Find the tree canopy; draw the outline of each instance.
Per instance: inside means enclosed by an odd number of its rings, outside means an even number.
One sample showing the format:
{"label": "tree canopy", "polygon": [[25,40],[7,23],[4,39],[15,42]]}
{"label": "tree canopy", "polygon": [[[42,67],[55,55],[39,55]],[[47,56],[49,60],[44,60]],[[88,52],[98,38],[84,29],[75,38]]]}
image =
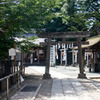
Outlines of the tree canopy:
{"label": "tree canopy", "polygon": [[[100,32],[100,1],[98,0],[1,0],[0,3],[0,30],[1,28],[4,32],[5,33],[1,36],[0,34],[0,50],[3,51],[2,44],[4,44],[6,40],[7,47],[7,50],[11,47],[13,43],[14,42],[14,37],[19,36],[24,33],[24,34],[26,33],[27,34],[31,32],[36,33],[43,31],[51,32],[62,31],[84,31],[91,30],[92,32],[92,34],[99,34]],[[7,51],[6,52],[5,50],[5,52],[7,56]],[[2,54],[0,55],[5,55],[3,54]],[[12,42],[9,41],[13,41],[13,42]],[[23,42],[25,42],[24,40]]]}
{"label": "tree canopy", "polygon": [[42,0],[15,0],[11,1],[13,0],[2,0],[0,3],[0,28],[2,28],[5,32],[5,34],[6,32],[8,37],[10,34],[10,37],[20,33],[29,31],[33,29],[36,30],[40,30],[42,27],[46,22],[46,21],[51,19],[53,15],[53,9],[55,5],[56,5],[58,0],[46,0],[48,1]]}
{"label": "tree canopy", "polygon": [[54,30],[54,27],[51,26],[55,26],[55,32],[56,31],[85,31],[90,30],[91,27],[98,26],[96,29],[100,26],[100,18],[99,20],[100,16],[100,6],[99,8],[100,3],[99,0],[90,0],[92,1],[88,0],[62,0],[61,4],[60,2],[60,7],[56,8],[55,7],[55,12],[56,18],[53,19],[53,21],[49,22],[48,23],[46,26],[46,31],[52,31],[52,27]]}
{"label": "tree canopy", "polygon": [[[0,50],[3,51],[2,44],[6,43],[3,41],[7,41],[6,42],[8,46],[9,47],[4,46],[7,51],[4,52],[7,54],[9,48],[13,46],[11,45],[15,43],[13,42],[9,42],[11,43],[8,42],[12,40],[14,41],[14,37],[19,36],[20,36],[20,34],[30,33],[31,32],[35,33],[39,31],[42,31],[43,30],[43,26],[48,20],[52,20],[51,19],[54,14],[53,10],[54,6],[58,5],[58,0],[46,0],[48,1],[42,0],[1,0],[0,3],[0,27],[4,32],[5,33],[1,36],[0,37]],[[4,55],[4,53],[0,52],[3,57]],[[1,55],[0,57],[2,58]],[[24,40],[23,42],[25,42]]]}

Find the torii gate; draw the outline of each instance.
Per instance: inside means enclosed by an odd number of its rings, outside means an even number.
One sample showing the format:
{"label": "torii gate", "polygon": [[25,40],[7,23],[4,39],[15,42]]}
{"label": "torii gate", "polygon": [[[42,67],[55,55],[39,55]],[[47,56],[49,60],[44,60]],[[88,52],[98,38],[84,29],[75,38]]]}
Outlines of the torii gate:
{"label": "torii gate", "polygon": [[[51,42],[51,38],[62,38],[64,40],[67,38],[77,38],[78,48],[78,56],[79,70],[78,78],[87,78],[85,72],[84,74],[84,70],[82,60],[82,51],[81,44],[82,46],[81,38],[87,37],[91,34],[90,33],[86,31],[84,32],[59,32],[45,33],[40,33],[39,36],[41,38],[47,38],[48,39],[47,46],[47,52],[46,61],[45,74],[43,75],[43,79],[51,79],[51,76],[49,72],[50,66],[50,48],[51,44],[55,44],[53,41],[53,43]],[[63,41],[63,43],[69,43],[64,41]]]}

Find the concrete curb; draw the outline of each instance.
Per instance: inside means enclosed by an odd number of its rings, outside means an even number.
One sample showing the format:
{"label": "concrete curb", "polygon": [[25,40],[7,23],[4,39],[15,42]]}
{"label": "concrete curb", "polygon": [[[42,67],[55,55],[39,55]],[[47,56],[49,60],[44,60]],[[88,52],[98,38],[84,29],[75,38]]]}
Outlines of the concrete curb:
{"label": "concrete curb", "polygon": [[35,95],[34,93],[34,97],[30,100],[34,100],[36,97],[42,85],[42,82],[37,89]]}

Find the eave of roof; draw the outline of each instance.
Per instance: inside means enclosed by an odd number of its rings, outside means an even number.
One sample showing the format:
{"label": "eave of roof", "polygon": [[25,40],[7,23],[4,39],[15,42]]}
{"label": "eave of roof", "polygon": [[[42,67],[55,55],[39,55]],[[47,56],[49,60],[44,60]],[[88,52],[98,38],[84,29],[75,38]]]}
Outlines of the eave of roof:
{"label": "eave of roof", "polygon": [[92,38],[88,40],[89,44],[90,45],[82,45],[82,48],[85,48],[83,49],[88,48],[100,42],[100,37],[95,37],[97,38]]}
{"label": "eave of roof", "polygon": [[[96,44],[100,42],[100,36],[97,37],[88,39],[88,40],[86,41],[90,43],[87,45],[82,45],[82,49],[87,49]],[[78,47],[73,48],[76,49],[78,49]]]}

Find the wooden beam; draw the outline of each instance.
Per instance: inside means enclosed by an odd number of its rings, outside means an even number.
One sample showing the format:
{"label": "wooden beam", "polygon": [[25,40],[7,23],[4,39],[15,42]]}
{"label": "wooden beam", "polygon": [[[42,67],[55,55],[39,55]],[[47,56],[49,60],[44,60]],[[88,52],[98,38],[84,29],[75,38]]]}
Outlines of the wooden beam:
{"label": "wooden beam", "polygon": [[[76,41],[73,41],[69,42],[51,42],[51,45],[62,44],[69,44],[73,43],[74,44],[78,44],[78,42]],[[45,42],[41,42],[40,45],[46,46],[47,44],[47,42],[43,43]],[[82,42],[82,45],[88,45],[90,43],[88,42]]]}
{"label": "wooden beam", "polygon": [[59,32],[45,33],[40,33],[39,36],[41,38],[76,38],[83,37],[81,38],[86,37],[90,36],[90,33],[86,31],[82,32]]}

